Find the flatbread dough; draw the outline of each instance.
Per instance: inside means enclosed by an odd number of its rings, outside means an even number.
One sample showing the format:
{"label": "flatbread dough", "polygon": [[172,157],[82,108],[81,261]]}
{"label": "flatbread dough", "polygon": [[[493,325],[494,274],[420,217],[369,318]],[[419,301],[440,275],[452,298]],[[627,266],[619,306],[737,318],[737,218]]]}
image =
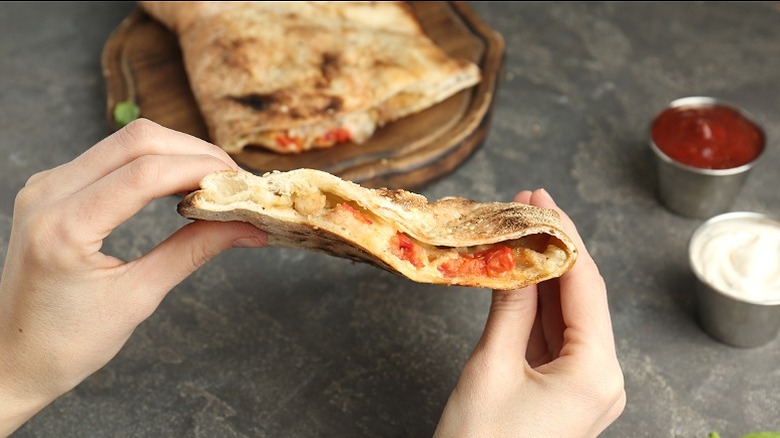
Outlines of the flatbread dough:
{"label": "flatbread dough", "polygon": [[204,177],[200,189],[186,196],[179,205],[178,212],[189,219],[249,222],[268,233],[270,245],[313,250],[372,264],[418,282],[498,289],[516,289],[562,275],[574,264],[577,254],[575,245],[562,229],[558,213],[554,210],[517,203],[481,203],[458,197],[447,197],[430,204],[424,196],[403,190],[369,189],[320,170],[298,169],[286,172],[273,171],[261,176],[244,171],[219,171]]}

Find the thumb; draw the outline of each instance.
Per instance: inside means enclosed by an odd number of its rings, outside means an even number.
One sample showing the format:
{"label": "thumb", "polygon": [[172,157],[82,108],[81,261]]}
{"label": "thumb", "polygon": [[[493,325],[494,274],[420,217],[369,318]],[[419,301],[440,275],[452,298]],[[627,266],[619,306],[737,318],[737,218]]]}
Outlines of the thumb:
{"label": "thumb", "polygon": [[250,224],[241,222],[195,221],[184,226],[146,255],[130,263],[128,272],[130,284],[145,285],[135,289],[149,295],[142,300],[155,300],[159,303],[170,290],[211,259],[230,248],[239,247],[261,247],[267,244],[267,234]]}
{"label": "thumb", "polygon": [[508,355],[508,357],[524,357],[526,352],[531,331],[536,318],[538,298],[536,285],[516,290],[493,290],[491,305],[483,334],[480,340],[481,347],[499,355]]}

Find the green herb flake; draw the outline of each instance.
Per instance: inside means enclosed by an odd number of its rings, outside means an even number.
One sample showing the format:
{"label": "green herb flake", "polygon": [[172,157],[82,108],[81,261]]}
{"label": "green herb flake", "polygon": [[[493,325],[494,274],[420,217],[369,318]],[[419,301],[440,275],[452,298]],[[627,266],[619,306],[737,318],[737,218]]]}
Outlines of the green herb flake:
{"label": "green herb flake", "polygon": [[[780,438],[780,432],[756,432],[754,433],[750,433],[742,436],[739,438]],[[711,432],[708,434],[708,438],[721,438],[720,434],[716,432]]]}
{"label": "green herb flake", "polygon": [[140,117],[140,109],[134,102],[127,100],[129,101],[124,101],[117,104],[114,109],[114,120],[120,129],[134,120]]}

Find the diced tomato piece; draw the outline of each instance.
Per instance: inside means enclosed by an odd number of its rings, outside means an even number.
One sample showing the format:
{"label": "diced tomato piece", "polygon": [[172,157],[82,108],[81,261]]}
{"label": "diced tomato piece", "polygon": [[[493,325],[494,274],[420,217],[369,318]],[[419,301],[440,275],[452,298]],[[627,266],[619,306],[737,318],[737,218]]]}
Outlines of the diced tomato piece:
{"label": "diced tomato piece", "polygon": [[303,142],[301,138],[291,137],[287,135],[280,135],[275,138],[276,143],[280,146],[286,148],[296,151],[302,150],[302,144]]}
{"label": "diced tomato piece", "polygon": [[487,276],[493,277],[514,269],[515,265],[515,261],[511,249],[505,246],[499,246],[472,254],[462,254],[458,257],[447,261],[438,266],[438,270],[446,277]]}
{"label": "diced tomato piece", "polygon": [[482,259],[485,263],[488,275],[491,276],[495,276],[514,269],[515,265],[515,261],[511,249],[505,246],[498,246],[475,254],[475,257]]}
{"label": "diced tomato piece", "polygon": [[401,232],[397,232],[397,234],[391,238],[390,243],[391,252],[400,259],[409,261],[414,266],[418,268],[424,266],[422,256],[423,249],[418,245],[407,235]]}
{"label": "diced tomato piece", "polygon": [[336,143],[340,143],[345,142],[351,139],[351,134],[349,130],[343,127],[338,127],[330,130],[321,136],[317,137],[314,142],[317,145],[323,147],[332,145]]}
{"label": "diced tomato piece", "polygon": [[334,130],[331,131],[337,142],[345,142],[351,139],[351,132],[347,129],[343,127],[339,127]]}
{"label": "diced tomato piece", "polygon": [[350,205],[346,203],[339,203],[336,207],[341,208],[350,213],[357,219],[361,222],[369,225],[373,223],[368,217]]}
{"label": "diced tomato piece", "polygon": [[323,137],[329,141],[336,142],[343,142],[347,141],[351,138],[351,134],[349,130],[345,128],[341,127],[337,127],[327,132]]}
{"label": "diced tomato piece", "polygon": [[446,277],[484,276],[487,273],[485,264],[483,260],[476,258],[471,254],[463,254],[455,258],[447,261],[438,266],[438,270]]}

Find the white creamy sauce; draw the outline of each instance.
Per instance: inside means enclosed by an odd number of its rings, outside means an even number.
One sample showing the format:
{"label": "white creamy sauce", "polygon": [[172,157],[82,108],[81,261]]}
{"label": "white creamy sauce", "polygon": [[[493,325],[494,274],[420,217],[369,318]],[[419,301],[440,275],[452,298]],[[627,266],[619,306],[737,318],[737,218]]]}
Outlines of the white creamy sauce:
{"label": "white creamy sauce", "polygon": [[707,281],[720,290],[736,297],[755,302],[771,302],[780,301],[780,222],[758,217],[735,217],[711,223],[697,233],[691,246],[694,267]]}

